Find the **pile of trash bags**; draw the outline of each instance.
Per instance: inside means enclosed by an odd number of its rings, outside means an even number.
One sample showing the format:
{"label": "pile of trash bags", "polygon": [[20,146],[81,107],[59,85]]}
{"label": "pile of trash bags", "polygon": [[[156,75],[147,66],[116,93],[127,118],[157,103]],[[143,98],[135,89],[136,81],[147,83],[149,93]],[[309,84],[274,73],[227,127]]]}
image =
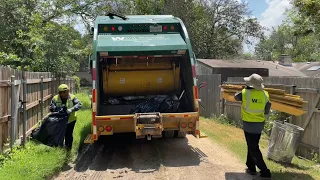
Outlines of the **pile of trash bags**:
{"label": "pile of trash bags", "polygon": [[68,121],[67,107],[62,107],[58,112],[54,112],[47,115],[43,120],[40,126],[33,130],[31,134],[31,138],[41,143],[52,147],[63,146],[64,139],[66,128]]}
{"label": "pile of trash bags", "polygon": [[174,94],[170,96],[163,95],[165,96],[158,96],[148,99],[145,101],[141,103],[136,106],[131,110],[131,114],[138,113],[148,113],[152,112],[169,113],[175,113],[179,111],[179,107],[180,103],[178,97]]}

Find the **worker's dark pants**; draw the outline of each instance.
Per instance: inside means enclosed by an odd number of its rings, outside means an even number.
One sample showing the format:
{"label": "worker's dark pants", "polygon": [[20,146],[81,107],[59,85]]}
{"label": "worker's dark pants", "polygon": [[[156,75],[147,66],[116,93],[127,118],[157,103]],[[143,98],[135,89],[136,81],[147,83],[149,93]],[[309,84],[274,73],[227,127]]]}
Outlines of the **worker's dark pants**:
{"label": "worker's dark pants", "polygon": [[261,170],[261,174],[265,175],[269,175],[270,174],[270,170],[267,167],[263,159],[262,153],[261,152],[259,148],[259,142],[261,135],[262,134],[254,134],[245,132],[245,136],[248,148],[247,159],[246,164],[249,170],[256,172],[256,166]]}
{"label": "worker's dark pants", "polygon": [[73,122],[67,124],[67,126],[65,134],[65,145],[66,147],[71,149],[73,141],[73,132],[76,122],[77,121],[73,121]]}

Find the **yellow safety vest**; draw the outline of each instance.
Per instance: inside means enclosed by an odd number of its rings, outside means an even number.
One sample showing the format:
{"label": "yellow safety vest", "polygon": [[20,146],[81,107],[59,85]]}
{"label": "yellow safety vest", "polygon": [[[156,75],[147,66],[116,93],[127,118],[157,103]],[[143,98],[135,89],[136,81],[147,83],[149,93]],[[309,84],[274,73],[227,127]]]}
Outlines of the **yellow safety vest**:
{"label": "yellow safety vest", "polygon": [[[75,95],[70,94],[68,99],[66,103],[66,106],[68,109],[73,107],[74,106],[73,101],[75,99]],[[57,108],[63,107],[62,106],[62,101],[59,95],[55,95],[53,98],[54,102],[55,101]],[[73,112],[70,114],[69,115],[68,123],[72,122],[76,120],[77,120],[77,116],[76,112]]]}
{"label": "yellow safety vest", "polygon": [[269,101],[269,93],[263,90],[247,89],[243,89],[242,92],[242,103],[241,112],[242,120],[248,122],[264,122],[265,120],[265,115],[264,115],[266,103]]}

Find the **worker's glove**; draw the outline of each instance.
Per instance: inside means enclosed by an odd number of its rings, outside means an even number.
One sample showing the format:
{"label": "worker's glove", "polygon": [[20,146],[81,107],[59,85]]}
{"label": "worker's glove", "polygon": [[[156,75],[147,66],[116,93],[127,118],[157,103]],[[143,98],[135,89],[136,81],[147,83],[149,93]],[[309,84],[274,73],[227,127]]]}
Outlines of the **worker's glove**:
{"label": "worker's glove", "polygon": [[66,112],[67,111],[62,108],[60,108],[58,112],[60,114],[65,114]]}
{"label": "worker's glove", "polygon": [[67,109],[67,114],[70,115],[68,114],[72,113],[72,109]]}

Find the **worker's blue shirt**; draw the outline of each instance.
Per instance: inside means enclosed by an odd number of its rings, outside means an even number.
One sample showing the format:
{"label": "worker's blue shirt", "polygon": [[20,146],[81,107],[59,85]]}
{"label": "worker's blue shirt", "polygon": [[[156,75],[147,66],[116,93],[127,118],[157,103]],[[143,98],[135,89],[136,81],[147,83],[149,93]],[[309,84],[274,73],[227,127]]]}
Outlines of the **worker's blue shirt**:
{"label": "worker's blue shirt", "polygon": [[[243,130],[249,133],[257,134],[261,134],[261,133],[264,128],[264,126],[265,122],[248,122],[242,121],[243,123]],[[271,104],[269,101],[266,103],[265,110],[265,115],[269,114],[271,108]],[[238,92],[240,93],[236,93],[235,97],[234,97],[236,101],[242,101],[242,92]],[[251,87],[247,86],[246,89],[254,89]]]}

